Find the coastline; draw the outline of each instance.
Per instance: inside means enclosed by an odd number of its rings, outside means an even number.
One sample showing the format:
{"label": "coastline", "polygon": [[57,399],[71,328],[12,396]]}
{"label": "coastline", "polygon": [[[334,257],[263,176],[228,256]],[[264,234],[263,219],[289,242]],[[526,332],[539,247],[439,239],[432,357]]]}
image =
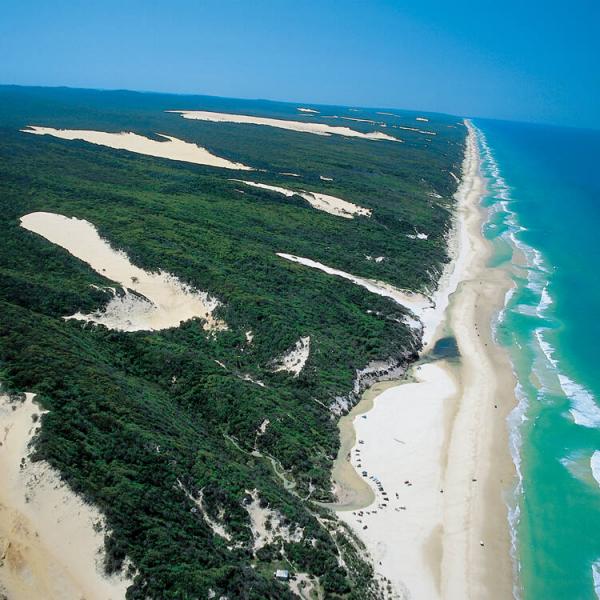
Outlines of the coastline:
{"label": "coastline", "polygon": [[[442,275],[436,297],[437,310],[425,320],[424,351],[421,360],[410,369],[406,378],[414,381],[386,385],[384,390],[372,387],[366,400],[359,403],[346,419],[355,426],[349,435],[346,423],[340,423],[342,447],[338,461],[350,454],[355,479],[345,476],[341,486],[338,478],[345,475],[337,465],[338,487],[346,488],[338,515],[366,545],[377,573],[391,580],[397,598],[512,598],[513,571],[510,550],[511,545],[506,498],[514,484],[515,468],[510,453],[506,418],[516,403],[514,396],[515,381],[507,353],[493,342],[492,326],[513,283],[503,270],[486,266],[493,248],[480,231],[486,215],[480,204],[485,192],[475,129],[466,121],[469,130],[463,166],[463,177],[457,193],[456,226],[450,241],[451,268]],[[460,355],[459,361],[434,360],[427,355],[437,340],[450,335],[454,336]],[[375,501],[360,505],[357,499],[368,500],[363,487],[368,486]],[[349,494],[347,488],[354,488],[355,495]]]}

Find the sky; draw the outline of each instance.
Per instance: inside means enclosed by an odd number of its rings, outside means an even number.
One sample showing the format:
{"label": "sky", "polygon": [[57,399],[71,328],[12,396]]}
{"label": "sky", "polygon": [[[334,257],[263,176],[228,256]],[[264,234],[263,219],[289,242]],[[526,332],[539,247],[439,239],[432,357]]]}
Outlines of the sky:
{"label": "sky", "polygon": [[600,0],[435,0],[245,0],[0,0],[0,83],[207,94],[221,96],[406,109],[600,129]]}

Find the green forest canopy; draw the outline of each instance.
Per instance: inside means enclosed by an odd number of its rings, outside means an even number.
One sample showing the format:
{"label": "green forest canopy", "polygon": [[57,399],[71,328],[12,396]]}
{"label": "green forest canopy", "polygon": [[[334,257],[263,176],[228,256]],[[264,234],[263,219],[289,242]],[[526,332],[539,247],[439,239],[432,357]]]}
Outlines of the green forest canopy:
{"label": "green forest canopy", "polygon": [[[403,319],[406,309],[349,282],[278,258],[277,251],[307,257],[332,267],[415,291],[429,291],[447,258],[445,240],[450,224],[456,183],[449,172],[460,173],[466,130],[455,116],[317,106],[321,115],[300,117],[295,104],[191,96],[0,86],[0,192],[3,251],[0,255],[0,380],[10,390],[36,392],[46,412],[35,455],[52,463],[74,490],[98,506],[108,519],[106,569],[118,572],[127,556],[134,579],[127,598],[206,598],[210,590],[234,598],[291,598],[289,588],[272,578],[275,565],[312,574],[327,597],[369,598],[377,595],[370,566],[359,557],[355,543],[328,511],[311,500],[331,501],[330,469],[338,447],[337,419],[327,407],[339,396],[356,399],[351,393],[356,371],[375,359],[412,360],[421,346]],[[230,329],[208,336],[198,318],[164,331],[124,333],[61,318],[102,308],[110,296],[100,288],[113,284],[61,248],[19,226],[20,216],[39,210],[88,219],[113,246],[125,250],[134,264],[152,271],[165,270],[223,302],[218,314]],[[149,157],[95,145],[19,132],[28,125],[173,136],[206,147],[214,154],[264,170],[244,174],[244,179],[334,195],[372,210],[372,218],[343,219],[311,208],[305,200],[248,187],[240,195],[236,172]],[[403,139],[405,143],[319,136],[259,126],[193,121],[165,111],[170,109],[219,111],[291,119],[346,115],[386,122],[386,131]],[[264,506],[280,512],[286,522],[305,528],[301,542],[283,541],[254,552],[247,505],[255,488]],[[299,377],[273,372],[268,366],[302,336],[311,336],[311,355]],[[202,490],[204,508],[212,518],[223,520],[232,543],[212,531],[184,490],[197,498]],[[426,116],[428,135],[391,126],[415,127],[415,116]],[[340,122],[364,132],[375,129],[370,123]],[[265,383],[265,388],[239,378],[246,374]],[[425,241],[410,238],[416,229],[429,235]],[[256,436],[263,420],[270,419],[264,435]],[[365,256],[386,256],[380,263]]]}

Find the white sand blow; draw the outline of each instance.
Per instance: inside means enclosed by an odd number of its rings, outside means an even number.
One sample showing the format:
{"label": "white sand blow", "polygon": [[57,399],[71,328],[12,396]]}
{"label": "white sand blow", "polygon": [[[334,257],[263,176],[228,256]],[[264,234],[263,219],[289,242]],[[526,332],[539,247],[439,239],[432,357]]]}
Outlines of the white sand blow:
{"label": "white sand blow", "polygon": [[285,354],[275,361],[273,370],[276,372],[283,371],[287,371],[292,373],[297,378],[304,367],[309,357],[310,351],[310,335],[299,339],[292,348],[287,351]]}
{"label": "white sand blow", "polygon": [[94,144],[150,156],[234,170],[255,170],[241,163],[233,162],[217,156],[200,146],[166,135],[158,134],[167,141],[156,141],[131,132],[114,133],[89,130],[79,130],[57,129],[48,127],[30,126],[21,132],[39,135],[48,135],[67,140],[81,140]]}
{"label": "white sand blow", "polygon": [[337,197],[316,192],[311,192],[303,190],[296,191],[281,187],[245,180],[232,179],[235,181],[253,187],[263,189],[284,195],[289,198],[295,195],[301,196],[315,209],[345,218],[352,218],[356,215],[370,217],[372,213],[372,211]]}
{"label": "white sand blow", "polygon": [[102,563],[104,552],[104,519],[97,509],[83,502],[60,478],[59,474],[44,461],[30,462],[30,443],[36,431],[42,411],[33,400],[34,394],[26,394],[26,401],[10,401],[7,396],[0,395],[0,471],[3,475],[0,490],[0,596],[4,593],[12,600],[80,600],[112,600],[123,599],[127,588],[133,582],[121,577],[109,577],[103,574]]}
{"label": "white sand blow", "polygon": [[260,117],[245,115],[204,111],[171,110],[166,112],[181,114],[182,118],[220,123],[231,123],[260,125],[325,136],[338,135],[346,137],[351,137],[369,140],[385,140],[397,142],[401,142],[402,140],[378,131],[365,133],[354,130],[348,127],[338,126],[331,126],[327,124],[312,122],[307,122]]}
{"label": "white sand blow", "polygon": [[412,311],[415,315],[420,316],[427,309],[431,308],[431,301],[421,294],[399,289],[385,282],[359,277],[328,266],[313,260],[284,253],[277,253],[277,255],[287,260],[320,270],[328,274],[340,277],[348,280],[355,284],[365,288],[371,292],[381,296],[390,298],[399,304]]}
{"label": "white sand blow", "polygon": [[115,295],[103,311],[86,315],[77,313],[70,318],[102,324],[109,328],[126,331],[155,330],[179,326],[181,322],[197,317],[204,318],[204,329],[217,330],[226,328],[226,324],[211,315],[221,303],[204,292],[197,291],[182,283],[174,276],[165,272],[151,273],[133,265],[124,252],[114,250],[109,243],[102,239],[93,225],[87,221],[47,212],[36,212],[21,217],[21,226],[41,236],[65,249],[74,256],[90,265],[98,273],[141,295],[142,297],[126,292],[124,296]]}

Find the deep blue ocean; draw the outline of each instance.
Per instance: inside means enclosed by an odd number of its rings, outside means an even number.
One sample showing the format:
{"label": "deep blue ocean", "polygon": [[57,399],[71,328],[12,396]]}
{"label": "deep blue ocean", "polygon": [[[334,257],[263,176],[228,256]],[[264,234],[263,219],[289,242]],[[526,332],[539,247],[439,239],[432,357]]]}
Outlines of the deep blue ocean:
{"label": "deep blue ocean", "polygon": [[506,307],[495,325],[496,341],[508,349],[518,383],[516,393],[519,403],[509,418],[512,452],[519,474],[518,486],[509,497],[515,569],[515,597],[532,600],[600,599],[600,166],[600,132],[495,121],[477,120],[483,172],[488,181],[488,194],[483,203],[490,208],[490,218],[483,231],[496,248],[492,263],[508,270],[516,286],[507,296]]}

